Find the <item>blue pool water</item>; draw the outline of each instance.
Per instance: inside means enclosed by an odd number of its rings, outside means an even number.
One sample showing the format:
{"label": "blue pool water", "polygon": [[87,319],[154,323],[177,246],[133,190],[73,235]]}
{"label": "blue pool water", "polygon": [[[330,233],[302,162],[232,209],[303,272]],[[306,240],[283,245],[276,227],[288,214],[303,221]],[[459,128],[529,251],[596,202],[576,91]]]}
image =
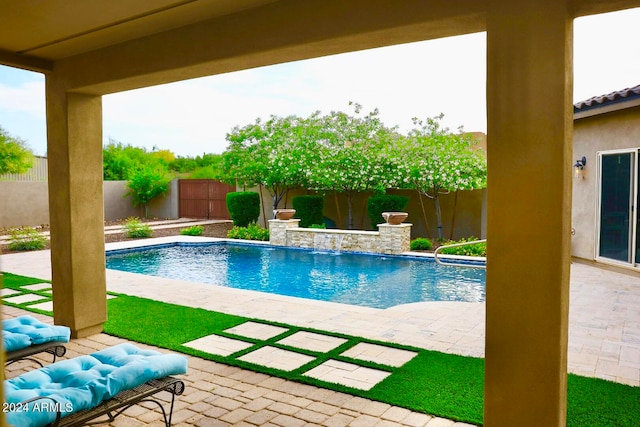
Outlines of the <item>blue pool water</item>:
{"label": "blue pool water", "polygon": [[215,243],[211,244],[176,244],[121,251],[108,251],[106,268],[162,277],[318,300],[380,308],[421,301],[457,301],[480,302],[485,300],[485,271],[477,269],[439,266],[431,260],[416,257],[392,256],[346,253],[320,253],[310,250],[243,244]]}

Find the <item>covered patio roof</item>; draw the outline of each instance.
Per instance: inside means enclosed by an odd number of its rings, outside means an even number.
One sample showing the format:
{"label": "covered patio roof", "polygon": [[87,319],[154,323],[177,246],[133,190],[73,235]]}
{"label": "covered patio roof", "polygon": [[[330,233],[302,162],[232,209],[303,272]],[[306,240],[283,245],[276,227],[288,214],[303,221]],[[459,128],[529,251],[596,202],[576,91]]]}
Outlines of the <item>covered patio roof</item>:
{"label": "covered patio roof", "polygon": [[486,337],[485,426],[562,426],[566,419],[567,344],[571,214],[572,134],[572,21],[579,16],[640,6],[640,0],[303,0],[52,0],[45,2],[0,0],[0,64],[46,73],[46,86],[52,269],[55,322],[70,326],[75,337],[99,333],[106,319],[102,179],[102,95],[186,79],[338,53],[487,30],[488,242]]}

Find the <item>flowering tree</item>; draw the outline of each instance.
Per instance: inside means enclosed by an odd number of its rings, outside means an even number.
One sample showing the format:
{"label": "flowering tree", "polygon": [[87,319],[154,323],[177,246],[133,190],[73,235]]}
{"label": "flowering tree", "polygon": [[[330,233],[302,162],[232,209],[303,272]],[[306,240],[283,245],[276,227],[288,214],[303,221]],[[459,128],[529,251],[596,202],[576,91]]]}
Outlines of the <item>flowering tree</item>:
{"label": "flowering tree", "polygon": [[227,136],[230,145],[223,155],[223,167],[227,176],[235,177],[239,181],[245,185],[262,185],[270,192],[275,210],[289,189],[300,185],[305,186],[308,181],[309,170],[307,165],[315,163],[316,151],[310,147],[313,124],[317,118],[316,114],[307,119],[303,119],[295,116],[282,117],[274,116],[264,123],[259,118],[252,124],[242,127],[235,127]]}
{"label": "flowering tree", "polygon": [[398,138],[396,130],[385,127],[379,118],[377,109],[361,117],[356,116],[361,112],[361,106],[353,103],[355,111],[354,116],[341,112],[333,112],[321,118],[321,130],[319,135],[318,154],[317,162],[313,164],[309,178],[309,186],[318,190],[332,190],[345,193],[348,205],[348,227],[353,229],[353,197],[356,193],[370,190],[382,192],[387,188],[398,186],[396,164],[393,158],[388,156],[384,148]]}
{"label": "flowering tree", "polygon": [[418,192],[434,200],[438,232],[438,237],[442,239],[442,217],[439,196],[454,191],[486,188],[487,165],[484,151],[474,148],[477,143],[469,134],[464,134],[460,128],[458,134],[451,133],[448,128],[442,128],[440,124],[443,114],[423,121],[413,118],[414,127],[405,139],[399,146],[396,154],[399,166],[404,168],[405,181],[415,188]]}

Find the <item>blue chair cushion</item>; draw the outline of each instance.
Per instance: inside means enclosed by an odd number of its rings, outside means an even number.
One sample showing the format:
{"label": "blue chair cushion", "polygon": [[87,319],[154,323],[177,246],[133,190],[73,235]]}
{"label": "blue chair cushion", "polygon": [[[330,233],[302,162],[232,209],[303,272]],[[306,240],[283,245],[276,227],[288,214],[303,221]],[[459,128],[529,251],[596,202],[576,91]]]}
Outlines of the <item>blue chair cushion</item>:
{"label": "blue chair cushion", "polygon": [[[23,374],[4,383],[6,407],[19,409],[7,414],[7,419],[11,425],[23,427],[37,427],[47,425],[55,420],[56,411],[51,409],[61,409],[64,417],[70,413],[94,407],[124,390],[131,389],[152,379],[161,378],[171,375],[183,374],[187,372],[187,358],[174,354],[164,354],[151,350],[143,350],[129,343],[124,343],[95,353],[58,362],[40,369]],[[34,401],[22,407],[21,402],[39,396],[50,396],[56,403],[49,400]]]}
{"label": "blue chair cushion", "polygon": [[[16,333],[25,335],[29,337],[31,341],[31,345],[35,345],[53,341],[68,342],[70,338],[70,330],[67,326],[50,325],[42,322],[29,315],[25,315],[11,319],[3,320],[2,325],[2,330],[11,333]],[[4,348],[9,352],[14,350],[8,350],[8,346]]]}
{"label": "blue chair cushion", "polygon": [[6,352],[10,352],[22,349],[31,346],[32,344],[31,338],[26,334],[10,332],[8,331],[2,330],[3,347]]}

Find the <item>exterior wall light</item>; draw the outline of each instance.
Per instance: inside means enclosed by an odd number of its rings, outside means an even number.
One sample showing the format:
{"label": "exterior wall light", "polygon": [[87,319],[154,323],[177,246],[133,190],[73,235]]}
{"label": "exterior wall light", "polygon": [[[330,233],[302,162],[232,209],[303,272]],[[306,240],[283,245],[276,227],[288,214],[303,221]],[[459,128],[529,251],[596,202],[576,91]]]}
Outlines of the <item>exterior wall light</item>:
{"label": "exterior wall light", "polygon": [[576,178],[581,177],[584,179],[584,170],[587,160],[585,156],[584,156],[580,159],[576,160],[576,164],[575,162],[574,167],[575,176]]}

